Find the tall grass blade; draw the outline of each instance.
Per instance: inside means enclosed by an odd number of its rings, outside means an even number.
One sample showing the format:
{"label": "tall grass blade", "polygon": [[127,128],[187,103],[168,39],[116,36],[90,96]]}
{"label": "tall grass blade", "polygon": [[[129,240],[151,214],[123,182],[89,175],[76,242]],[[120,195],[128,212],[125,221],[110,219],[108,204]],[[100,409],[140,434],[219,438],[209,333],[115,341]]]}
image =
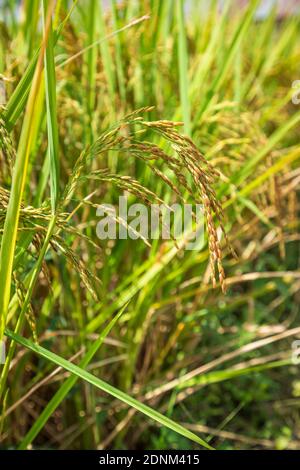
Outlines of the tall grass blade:
{"label": "tall grass blade", "polygon": [[[32,442],[44,426],[57,407],[58,407],[78,380],[78,376],[71,375],[61,386],[46,406],[20,444],[19,449],[26,449]],[[103,331],[90,347],[84,357],[78,365],[83,369],[85,369],[99,349],[103,343],[103,342],[123,313],[127,306],[127,303],[109,323]]]}
{"label": "tall grass blade", "polygon": [[184,0],[176,0],[177,9],[178,29],[178,64],[180,87],[180,92],[181,106],[184,125],[184,129],[185,133],[189,136],[191,135],[191,128],[190,105],[189,98],[188,67],[188,58],[186,38],[185,24],[184,11]]}
{"label": "tall grass blade", "polygon": [[52,352],[11,331],[6,330],[6,335],[14,341],[51,362],[61,367],[112,396],[116,398],[139,411],[160,424],[191,440],[205,448],[212,450],[213,448],[198,436],[186,429],[169,418],[161,414],[155,410],[133,398],[127,394],[93,375],[80,367],[72,363]]}
{"label": "tall grass blade", "polygon": [[13,264],[21,202],[24,189],[27,177],[27,170],[34,132],[34,128],[33,124],[35,120],[34,112],[35,112],[36,99],[41,85],[41,76],[43,68],[43,55],[50,26],[51,12],[50,8],[45,31],[44,43],[41,49],[35,72],[31,89],[28,100],[26,112],[22,128],[13,175],[11,192],[7,209],[5,220],[0,255],[0,341],[3,337],[11,291],[11,283]]}
{"label": "tall grass blade", "polygon": [[[48,141],[48,156],[50,160],[50,173],[51,199],[52,211],[55,212],[55,211],[59,196],[59,177],[58,132],[57,120],[56,99],[56,81],[54,57],[54,45],[52,25],[52,21],[51,19],[49,30],[48,41],[45,53],[45,83],[46,97],[47,119]],[[45,31],[49,4],[48,0],[43,0],[43,11],[44,29]]]}

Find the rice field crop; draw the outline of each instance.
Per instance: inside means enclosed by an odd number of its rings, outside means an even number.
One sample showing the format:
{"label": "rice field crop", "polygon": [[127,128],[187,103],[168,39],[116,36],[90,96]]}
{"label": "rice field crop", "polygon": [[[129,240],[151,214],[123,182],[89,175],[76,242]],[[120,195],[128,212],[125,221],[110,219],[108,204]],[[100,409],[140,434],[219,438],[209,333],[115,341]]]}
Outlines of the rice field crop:
{"label": "rice field crop", "polygon": [[253,0],[246,2],[185,0],[4,0],[0,2],[0,346],[0,449],[300,449],[300,385],[299,374],[300,352],[300,217],[299,194],[300,172],[300,22],[299,11],[283,15],[276,2],[267,13],[259,14],[263,1]]}

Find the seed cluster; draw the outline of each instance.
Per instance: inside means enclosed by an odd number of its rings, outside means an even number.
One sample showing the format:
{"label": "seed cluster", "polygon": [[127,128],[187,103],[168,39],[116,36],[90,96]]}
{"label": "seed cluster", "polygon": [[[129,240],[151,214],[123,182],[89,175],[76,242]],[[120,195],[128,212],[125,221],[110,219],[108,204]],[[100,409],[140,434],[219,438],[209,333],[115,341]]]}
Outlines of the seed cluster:
{"label": "seed cluster", "polygon": [[[112,129],[101,135],[93,145],[82,153],[76,163],[64,195],[64,204],[69,200],[77,185],[83,179],[96,179],[112,183],[121,189],[130,192],[147,204],[156,201],[162,203],[162,199],[152,191],[131,177],[112,173],[109,169],[89,170],[89,162],[99,155],[104,155],[108,152],[117,152],[118,156],[132,156],[143,161],[149,167],[153,174],[157,176],[185,203],[188,195],[197,203],[203,202],[208,234],[208,243],[212,282],[215,287],[217,280],[217,272],[222,291],[226,292],[225,275],[222,263],[222,253],[217,231],[217,220],[226,242],[230,246],[224,229],[222,208],[214,190],[213,185],[219,176],[218,171],[211,166],[190,138],[179,133],[177,129],[183,123],[164,120],[156,121],[146,121],[139,114],[151,110],[151,108],[143,108],[127,116]],[[149,132],[157,133],[162,141],[160,146],[146,141],[146,137]],[[173,151],[173,156],[165,150],[168,145]]]}

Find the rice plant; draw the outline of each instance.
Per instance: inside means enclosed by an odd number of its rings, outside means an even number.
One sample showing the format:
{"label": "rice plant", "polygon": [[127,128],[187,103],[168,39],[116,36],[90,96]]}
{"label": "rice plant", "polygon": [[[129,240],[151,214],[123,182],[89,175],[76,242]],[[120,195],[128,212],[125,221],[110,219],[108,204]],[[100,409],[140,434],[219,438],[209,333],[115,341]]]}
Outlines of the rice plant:
{"label": "rice plant", "polygon": [[[298,88],[300,55],[299,12],[281,14],[280,3],[262,17],[260,0],[252,0],[238,10],[233,2],[166,0],[119,1],[85,0],[1,1],[0,12],[0,335],[3,359],[0,372],[0,445],[2,449],[300,449],[298,357],[300,276],[299,271],[299,147],[300,113]],[[109,216],[122,232],[131,230],[131,236],[98,238],[98,210],[117,207],[120,195],[130,207],[138,203],[148,210],[156,205],[169,210],[172,232],[168,238],[152,237],[118,213]],[[175,205],[192,207],[190,229],[175,237],[178,220],[171,209]],[[192,233],[199,230],[203,236],[196,249],[186,249]],[[165,218],[160,212],[157,218],[164,228]],[[198,221],[196,205],[203,207]]]}

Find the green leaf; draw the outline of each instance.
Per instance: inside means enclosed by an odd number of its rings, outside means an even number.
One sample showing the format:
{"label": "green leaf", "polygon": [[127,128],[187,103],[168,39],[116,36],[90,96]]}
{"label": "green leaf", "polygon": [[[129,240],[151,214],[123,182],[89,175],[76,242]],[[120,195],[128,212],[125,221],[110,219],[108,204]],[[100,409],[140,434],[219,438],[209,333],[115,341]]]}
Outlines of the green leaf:
{"label": "green leaf", "polygon": [[176,4],[177,4],[178,32],[178,67],[179,71],[180,91],[181,106],[184,124],[184,129],[185,133],[189,136],[191,135],[191,129],[190,106],[189,98],[188,67],[188,54],[187,49],[185,29],[184,6],[183,0],[177,0]]}
{"label": "green leaf", "polygon": [[[32,84],[29,96],[18,147],[12,182],[11,191],[6,214],[0,253],[0,313],[1,317],[0,322],[0,341],[3,336],[10,297],[11,287],[11,281],[18,226],[22,197],[27,177],[28,163],[35,131],[36,128],[35,123],[36,119],[35,112],[37,100],[41,84],[43,51],[42,46],[36,66]],[[46,46],[48,37],[49,27],[49,18],[47,18],[47,26],[43,45]]]}
{"label": "green leaf", "polygon": [[[53,214],[55,211],[59,195],[59,166],[58,143],[57,109],[56,108],[56,81],[54,55],[54,45],[52,25],[52,19],[50,24],[47,47],[45,53],[45,86],[46,96],[47,118],[48,142],[48,154],[50,161],[50,174],[51,196],[51,203]],[[44,28],[45,30],[48,7],[48,0],[43,0],[43,14]]]}
{"label": "green leaf", "polygon": [[19,344],[32,351],[49,361],[61,367],[112,396],[141,412],[153,420],[187,438],[195,442],[208,449],[214,449],[198,436],[157,411],[133,398],[124,392],[116,388],[76,365],[50,351],[11,331],[6,329],[5,335]]}
{"label": "green leaf", "polygon": [[[33,425],[20,444],[18,449],[26,449],[28,446],[35,438],[44,426],[52,414],[64,399],[75,384],[79,378],[75,375],[71,375],[60,387],[52,398],[47,404],[40,415],[36,420]],[[90,362],[103,343],[104,340],[123,313],[128,304],[127,303],[109,323],[97,339],[90,347],[84,357],[78,366],[84,369]]]}

